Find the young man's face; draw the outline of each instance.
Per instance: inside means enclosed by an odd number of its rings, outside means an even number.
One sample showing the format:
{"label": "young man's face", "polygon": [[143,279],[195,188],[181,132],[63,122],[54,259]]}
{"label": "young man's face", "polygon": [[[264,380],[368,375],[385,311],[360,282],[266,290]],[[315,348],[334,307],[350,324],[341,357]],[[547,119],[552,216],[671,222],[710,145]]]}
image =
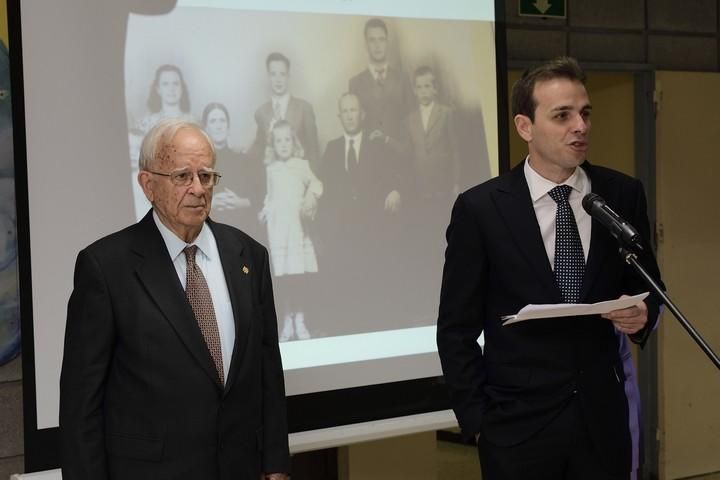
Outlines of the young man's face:
{"label": "young man's face", "polygon": [[361,129],[363,117],[363,113],[358,98],[354,95],[346,95],[339,101],[339,117],[344,130],[348,135],[356,135]]}
{"label": "young man's face", "polygon": [[536,105],[534,123],[525,115],[516,115],[515,121],[518,132],[523,139],[528,142],[530,164],[544,171],[571,171],[585,160],[589,144],[589,136],[591,125],[590,117],[591,107],[588,95],[583,84],[578,81],[562,78],[535,83],[533,95]]}
{"label": "young man's face", "polygon": [[289,73],[287,65],[282,60],[277,60],[275,61],[271,61],[268,66],[268,74],[272,93],[277,96],[281,96],[286,94],[288,90],[289,80]]}
{"label": "young man's face", "polygon": [[435,87],[434,75],[431,73],[416,76],[414,90],[419,103],[422,105],[428,105],[434,101],[437,95],[437,91]]}
{"label": "young man's face", "polygon": [[379,27],[372,27],[368,29],[365,37],[367,50],[371,61],[377,63],[383,63],[386,61],[387,43],[387,35],[383,29]]}

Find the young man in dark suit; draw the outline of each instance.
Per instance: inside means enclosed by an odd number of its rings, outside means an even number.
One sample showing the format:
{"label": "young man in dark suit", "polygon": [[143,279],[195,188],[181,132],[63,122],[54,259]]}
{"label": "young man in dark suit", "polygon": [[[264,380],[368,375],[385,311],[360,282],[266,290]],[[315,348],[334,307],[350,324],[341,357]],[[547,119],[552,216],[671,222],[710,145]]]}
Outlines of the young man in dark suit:
{"label": "young man in dark suit", "polygon": [[[645,243],[640,261],[659,280],[659,272],[648,241],[650,236],[644,191],[639,181],[618,172],[589,164],[586,159],[589,142],[591,105],[585,88],[585,74],[575,60],[564,56],[525,73],[512,90],[513,117],[518,134],[527,142],[529,154],[523,163],[507,173],[473,188],[457,197],[447,235],[447,246],[438,322],[438,348],[455,411],[464,434],[477,439],[484,479],[629,479],[633,473],[633,438],[629,421],[631,408],[626,395],[626,337],[643,346],[656,323],[661,302],[652,295],[635,306],[603,315],[542,319],[503,326],[501,316],[515,313],[527,304],[592,303],[646,291],[644,283],[619,256],[616,242],[604,227],[591,219],[581,206],[582,197],[594,191],[638,229]],[[483,332],[484,348],[475,342]]]}
{"label": "young man in dark suit", "polygon": [[365,44],[368,55],[368,67],[350,79],[349,84],[349,91],[358,96],[365,112],[365,128],[372,139],[388,137],[404,143],[406,137],[404,123],[405,117],[414,105],[414,99],[407,77],[403,71],[390,63],[388,56],[388,29],[384,21],[378,18],[371,18],[366,23],[364,29]]}
{"label": "young man in dark suit", "polygon": [[144,139],[141,149],[138,180],[153,209],[138,223],[95,242],[80,252],[76,264],[73,291],[68,304],[64,354],[60,384],[60,430],[62,478],[77,480],[187,478],[227,480],[288,479],[289,461],[283,377],[267,250],[237,228],[211,222],[208,215],[219,174],[213,170],[216,155],[208,137],[198,126],[178,120],[165,120],[152,129]]}
{"label": "young man in dark suit", "polygon": [[255,111],[256,137],[251,150],[251,155],[267,164],[269,160],[266,156],[269,147],[267,135],[274,123],[280,120],[285,120],[290,123],[302,146],[303,152],[303,158],[308,160],[314,169],[319,156],[318,135],[314,110],[311,104],[305,100],[292,96],[290,90],[290,61],[283,53],[273,52],[266,59],[266,66],[272,97]]}

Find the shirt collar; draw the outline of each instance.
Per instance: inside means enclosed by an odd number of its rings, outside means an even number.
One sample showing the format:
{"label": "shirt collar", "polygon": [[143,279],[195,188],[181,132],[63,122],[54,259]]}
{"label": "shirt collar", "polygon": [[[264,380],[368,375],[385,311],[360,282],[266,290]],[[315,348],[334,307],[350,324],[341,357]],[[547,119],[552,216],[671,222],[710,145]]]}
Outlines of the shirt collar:
{"label": "shirt collar", "polygon": [[354,135],[352,135],[345,133],[344,135],[347,146],[349,140],[353,140],[353,144],[356,148],[359,147],[362,140],[362,130]]}
{"label": "shirt collar", "polygon": [[423,111],[431,111],[435,104],[435,102],[434,101],[426,105],[420,104],[420,109]]}
{"label": "shirt collar", "polygon": [[389,63],[385,63],[380,65],[376,64],[369,64],[368,68],[374,78],[377,79],[377,76],[380,71],[384,71],[385,78],[387,78],[389,67]]}
{"label": "shirt collar", "polygon": [[272,103],[278,103],[284,108],[286,108],[289,102],[290,94],[291,93],[287,92],[285,94],[281,96],[277,96],[273,95],[271,97]]}
{"label": "shirt collar", "polygon": [[156,212],[153,209],[153,218],[158,229],[163,239],[167,249],[173,262],[188,245],[196,245],[198,249],[206,258],[211,259],[211,250],[210,246],[213,238],[211,230],[204,221],[200,232],[197,237],[192,243],[188,244],[163,224]]}
{"label": "shirt collar", "polygon": [[[543,177],[532,168],[530,164],[529,157],[525,157],[524,172],[525,176],[533,203],[537,202],[540,198],[548,194],[549,191],[559,185]],[[585,194],[588,190],[589,180],[583,168],[576,167],[572,175],[561,184],[569,185],[572,189],[580,194]]]}

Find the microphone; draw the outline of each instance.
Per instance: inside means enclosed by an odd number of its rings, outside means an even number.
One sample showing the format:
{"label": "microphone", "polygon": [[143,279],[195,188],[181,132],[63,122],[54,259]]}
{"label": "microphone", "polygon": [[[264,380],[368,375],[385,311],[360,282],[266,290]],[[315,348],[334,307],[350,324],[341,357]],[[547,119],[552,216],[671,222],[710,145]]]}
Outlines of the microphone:
{"label": "microphone", "polygon": [[599,222],[609,230],[613,237],[615,237],[622,245],[642,250],[641,240],[640,236],[633,226],[623,219],[609,207],[603,198],[598,195],[593,193],[589,193],[582,199],[582,205],[585,210],[591,217]]}

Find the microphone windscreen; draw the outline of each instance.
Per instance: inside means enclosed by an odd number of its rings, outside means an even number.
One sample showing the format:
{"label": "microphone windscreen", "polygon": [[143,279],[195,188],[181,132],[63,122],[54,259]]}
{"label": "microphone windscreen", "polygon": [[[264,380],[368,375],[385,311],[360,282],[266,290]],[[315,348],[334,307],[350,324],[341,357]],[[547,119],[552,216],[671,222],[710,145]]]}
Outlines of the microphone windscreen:
{"label": "microphone windscreen", "polygon": [[602,207],[605,202],[600,196],[594,193],[589,193],[584,197],[582,201],[582,205],[585,211],[592,216],[594,208]]}

